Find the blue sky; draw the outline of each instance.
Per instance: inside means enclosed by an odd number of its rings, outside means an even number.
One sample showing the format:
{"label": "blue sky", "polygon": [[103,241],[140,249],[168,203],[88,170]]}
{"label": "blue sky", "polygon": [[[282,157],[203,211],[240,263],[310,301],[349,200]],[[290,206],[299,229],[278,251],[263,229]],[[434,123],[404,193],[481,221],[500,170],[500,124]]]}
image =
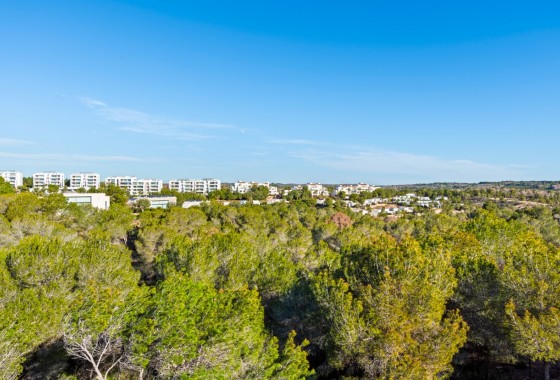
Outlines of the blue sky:
{"label": "blue sky", "polygon": [[556,1],[422,1],[151,1],[0,1],[0,169],[17,169],[26,175],[45,170],[98,172],[102,175],[134,175],[144,178],[218,177],[224,181],[255,180],[278,182],[364,182],[386,184],[444,181],[558,180],[560,128],[560,4]]}

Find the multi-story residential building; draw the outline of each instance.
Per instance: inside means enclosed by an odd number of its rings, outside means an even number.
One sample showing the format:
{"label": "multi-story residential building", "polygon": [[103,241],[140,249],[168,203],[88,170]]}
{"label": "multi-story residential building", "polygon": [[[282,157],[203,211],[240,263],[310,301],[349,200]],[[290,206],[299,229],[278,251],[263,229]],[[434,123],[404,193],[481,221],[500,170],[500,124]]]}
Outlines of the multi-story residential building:
{"label": "multi-story residential building", "polygon": [[221,189],[221,180],[213,178],[207,178],[203,180],[206,181],[208,190],[208,192],[216,191]]}
{"label": "multi-story residential building", "polygon": [[50,185],[55,185],[61,188],[65,186],[65,177],[63,173],[59,172],[37,172],[39,173],[34,173],[33,178],[33,188],[41,188],[46,187]]}
{"label": "multi-story residential building", "polygon": [[3,170],[5,171],[0,171],[0,177],[1,177],[7,182],[11,184],[14,188],[19,188],[17,187],[23,186],[23,174],[20,172],[13,170]]}
{"label": "multi-story residential building", "polygon": [[138,178],[134,176],[113,176],[111,177],[107,177],[105,180],[105,184],[108,185],[112,184],[125,189],[131,194],[133,182]]}
{"label": "multi-story residential building", "polygon": [[83,188],[87,190],[94,188],[100,188],[100,175],[96,173],[86,172],[82,172],[80,173],[74,173],[70,175],[70,189],[76,189]]}
{"label": "multi-story residential building", "polygon": [[213,179],[207,178],[205,179],[178,179],[169,181],[169,189],[184,193],[192,193],[207,194],[213,191],[220,190],[221,186],[221,181],[218,179]]}
{"label": "multi-story residential building", "polygon": [[132,186],[130,192],[130,194],[134,196],[141,195],[146,195],[158,193],[162,192],[163,186],[163,181],[160,179],[137,179],[132,181]]}
{"label": "multi-story residential building", "polygon": [[359,183],[357,184],[344,184],[336,186],[333,192],[333,196],[334,196],[338,195],[341,191],[348,195],[354,194],[358,194],[362,192],[368,191],[370,192],[375,190],[379,188],[378,186],[371,185],[363,183]]}
{"label": "multi-story residential building", "polygon": [[182,193],[190,192],[194,192],[195,184],[197,180],[191,179],[177,179],[175,180],[170,180],[168,184],[170,190],[173,190]]}

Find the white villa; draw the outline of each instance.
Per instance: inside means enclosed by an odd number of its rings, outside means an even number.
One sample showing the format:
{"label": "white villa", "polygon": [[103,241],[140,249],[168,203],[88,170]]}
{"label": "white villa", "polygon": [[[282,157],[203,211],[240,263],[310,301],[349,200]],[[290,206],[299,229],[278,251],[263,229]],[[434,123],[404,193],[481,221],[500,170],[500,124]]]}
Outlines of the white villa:
{"label": "white villa", "polygon": [[325,196],[329,196],[329,192],[328,190],[325,186],[318,183],[307,183],[305,186],[307,187],[313,197]]}
{"label": "white villa", "polygon": [[62,194],[67,198],[69,203],[75,203],[79,205],[88,205],[98,209],[105,210],[109,209],[110,205],[110,197],[103,193],[82,193],[66,192]]}

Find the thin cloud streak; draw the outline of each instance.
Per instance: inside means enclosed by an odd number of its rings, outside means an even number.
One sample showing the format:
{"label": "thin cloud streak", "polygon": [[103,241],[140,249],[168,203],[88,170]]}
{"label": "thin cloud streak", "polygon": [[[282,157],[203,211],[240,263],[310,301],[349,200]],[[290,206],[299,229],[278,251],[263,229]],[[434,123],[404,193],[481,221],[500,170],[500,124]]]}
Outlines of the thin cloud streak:
{"label": "thin cloud streak", "polygon": [[198,141],[223,137],[211,134],[196,132],[202,130],[236,130],[237,128],[231,125],[216,123],[208,123],[178,120],[154,115],[132,109],[113,107],[102,101],[95,99],[84,97],[78,99],[87,107],[96,111],[97,114],[107,121],[121,125],[117,129],[128,132],[143,134],[148,134],[187,141]]}
{"label": "thin cloud streak", "polygon": [[107,104],[101,101],[94,99],[86,97],[79,97],[78,99],[86,106],[90,108],[107,107]]}
{"label": "thin cloud streak", "polygon": [[276,139],[272,140],[266,141],[271,144],[286,145],[298,145],[319,146],[331,146],[332,144],[330,143],[318,141],[302,139]]}
{"label": "thin cloud streak", "polygon": [[37,153],[20,153],[0,152],[0,157],[10,159],[33,160],[44,160],[67,161],[96,162],[127,162],[150,163],[160,163],[165,161],[160,158],[142,158],[130,156],[113,155],[103,156],[87,155],[65,154]]}
{"label": "thin cloud streak", "polygon": [[336,171],[367,173],[371,175],[401,175],[409,177],[420,178],[430,181],[449,181],[468,182],[488,180],[514,179],[521,178],[527,171],[515,165],[496,165],[476,162],[468,160],[453,159],[449,160],[434,156],[414,154],[403,152],[369,149],[364,149],[357,151],[348,151],[343,147],[339,147],[337,152],[310,149],[297,152],[289,152],[288,156],[310,163]]}
{"label": "thin cloud streak", "polygon": [[13,146],[30,145],[34,145],[35,143],[36,142],[26,140],[7,138],[0,138],[0,146]]}
{"label": "thin cloud streak", "polygon": [[483,163],[461,159],[448,159],[435,156],[372,148],[372,147],[342,144],[336,145],[327,142],[301,139],[282,139],[267,140],[269,144],[293,146],[285,155],[339,173],[360,173],[375,176],[393,177],[397,176],[412,177],[429,181],[473,181],[515,179],[521,179],[529,173],[530,167],[516,164],[506,165],[499,165]]}

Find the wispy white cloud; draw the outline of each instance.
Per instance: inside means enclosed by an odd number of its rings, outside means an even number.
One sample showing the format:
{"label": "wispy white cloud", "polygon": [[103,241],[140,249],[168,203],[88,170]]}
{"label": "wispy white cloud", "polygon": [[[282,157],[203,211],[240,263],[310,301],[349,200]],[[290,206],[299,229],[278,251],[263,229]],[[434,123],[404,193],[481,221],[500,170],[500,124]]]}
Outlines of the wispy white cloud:
{"label": "wispy white cloud", "polygon": [[435,156],[366,148],[358,150],[343,146],[333,150],[324,150],[310,149],[288,152],[288,156],[335,171],[344,172],[364,173],[372,176],[379,175],[389,175],[428,181],[462,181],[469,182],[485,180],[512,179],[523,178],[527,173],[527,169],[518,165],[496,165],[460,159],[447,159]]}
{"label": "wispy white cloud", "polygon": [[216,123],[206,123],[194,121],[187,121],[174,119],[150,114],[137,110],[125,108],[113,107],[102,101],[95,99],[84,97],[78,99],[87,107],[93,109],[105,120],[116,124],[119,130],[135,133],[144,134],[148,134],[181,140],[190,141],[198,141],[215,138],[220,138],[224,136],[208,133],[208,131],[226,130],[228,129],[233,130],[238,129],[231,125]]}
{"label": "wispy white cloud", "polygon": [[35,142],[26,140],[7,138],[0,138],[0,146],[16,146],[27,145],[31,145],[35,144]]}
{"label": "wispy white cloud", "polygon": [[126,162],[149,163],[157,163],[164,162],[163,159],[155,157],[139,157],[116,155],[89,155],[67,154],[39,153],[22,153],[0,152],[0,158],[12,159],[45,161],[78,162]]}
{"label": "wispy white cloud", "polygon": [[325,142],[319,141],[310,140],[302,139],[274,139],[272,140],[268,140],[268,143],[272,144],[287,145],[297,145],[318,146],[328,146],[333,144]]}
{"label": "wispy white cloud", "polygon": [[85,105],[90,108],[107,107],[107,104],[101,101],[94,99],[86,97],[80,97],[79,100]]}

